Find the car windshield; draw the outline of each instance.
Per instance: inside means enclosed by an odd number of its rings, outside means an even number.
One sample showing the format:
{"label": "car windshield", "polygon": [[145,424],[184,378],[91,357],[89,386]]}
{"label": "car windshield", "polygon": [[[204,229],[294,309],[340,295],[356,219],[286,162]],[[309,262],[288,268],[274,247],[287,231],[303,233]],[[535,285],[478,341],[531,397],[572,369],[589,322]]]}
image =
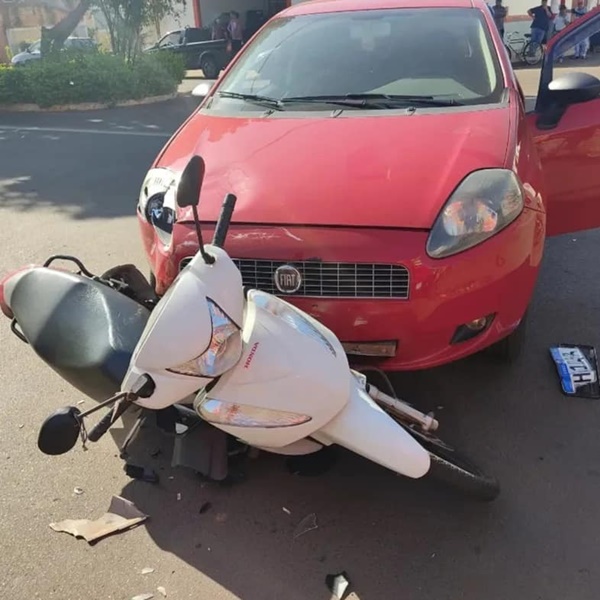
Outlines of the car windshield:
{"label": "car windshield", "polygon": [[40,51],[41,41],[37,41],[29,46],[28,48],[29,52],[38,52]]}
{"label": "car windshield", "polygon": [[501,100],[504,86],[502,74],[486,23],[480,10],[465,8],[418,8],[352,11],[277,18],[268,25],[249,46],[218,87],[209,109],[238,111],[260,110],[257,105],[285,110],[322,109],[330,104],[360,108],[392,108],[409,105],[434,106],[495,103]]}

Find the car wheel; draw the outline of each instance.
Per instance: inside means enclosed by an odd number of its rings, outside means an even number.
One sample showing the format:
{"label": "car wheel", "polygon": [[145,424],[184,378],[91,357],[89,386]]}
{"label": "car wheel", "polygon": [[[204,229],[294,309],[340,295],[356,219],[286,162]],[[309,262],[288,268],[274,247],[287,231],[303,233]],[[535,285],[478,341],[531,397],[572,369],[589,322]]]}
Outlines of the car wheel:
{"label": "car wheel", "polygon": [[217,79],[219,74],[219,69],[217,63],[215,59],[212,55],[207,55],[202,58],[200,62],[200,68],[203,72],[206,79]]}
{"label": "car wheel", "polygon": [[487,351],[492,357],[504,363],[510,364],[515,362],[520,356],[526,341],[527,323],[527,319],[528,313],[526,312],[518,326],[510,335],[489,347]]}

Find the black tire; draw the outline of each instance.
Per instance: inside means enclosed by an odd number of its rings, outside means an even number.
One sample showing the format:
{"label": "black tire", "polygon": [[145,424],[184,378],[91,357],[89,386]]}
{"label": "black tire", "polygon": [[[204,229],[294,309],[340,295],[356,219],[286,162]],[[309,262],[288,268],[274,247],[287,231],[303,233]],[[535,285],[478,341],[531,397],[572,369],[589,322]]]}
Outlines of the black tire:
{"label": "black tire", "polygon": [[522,319],[519,325],[510,335],[491,346],[487,349],[487,353],[496,360],[508,364],[512,364],[516,362],[521,355],[526,342],[527,334],[527,319],[528,313],[526,313]]}
{"label": "black tire", "polygon": [[206,79],[217,79],[220,71],[215,57],[209,54],[202,57],[200,61],[200,68],[203,72]]}
{"label": "black tire", "polygon": [[522,55],[524,60],[527,65],[533,66],[539,64],[542,60],[544,52],[541,44],[534,41],[530,41],[524,46]]}
{"label": "black tire", "polygon": [[412,428],[406,428],[428,452],[432,461],[428,475],[445,484],[450,486],[464,494],[483,502],[490,502],[496,499],[500,492],[500,484],[495,478],[488,475],[479,467],[452,448],[437,438],[428,434],[419,432]]}

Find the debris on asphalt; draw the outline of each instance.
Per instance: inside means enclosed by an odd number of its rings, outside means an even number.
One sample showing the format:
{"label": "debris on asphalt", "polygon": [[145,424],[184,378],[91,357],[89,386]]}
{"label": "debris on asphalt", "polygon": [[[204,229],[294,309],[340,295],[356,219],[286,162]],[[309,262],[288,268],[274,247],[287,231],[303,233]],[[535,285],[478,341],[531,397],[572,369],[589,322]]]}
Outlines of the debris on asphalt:
{"label": "debris on asphalt", "polygon": [[296,539],[301,536],[310,531],[317,529],[318,527],[316,515],[315,513],[311,513],[302,519],[298,524],[295,529],[293,538]]}
{"label": "debris on asphalt", "polygon": [[182,497],[182,494],[178,492],[177,495],[177,500],[180,501]]}
{"label": "debris on asphalt", "polygon": [[217,513],[216,517],[215,515],[215,520],[220,523],[224,523],[227,519],[228,518],[227,513]]}
{"label": "debris on asphalt", "polygon": [[150,593],[144,593],[146,594],[142,594],[134,596],[131,600],[152,600],[153,597],[154,599],[154,594]]}
{"label": "debris on asphalt", "polygon": [[159,476],[154,469],[134,465],[127,463],[124,466],[124,470],[127,475],[128,476],[134,479],[150,483],[155,484],[159,482]]}
{"label": "debris on asphalt", "polygon": [[209,502],[204,502],[201,506],[199,510],[199,514],[204,514],[210,510],[212,506],[213,505]]}
{"label": "debris on asphalt", "polygon": [[118,496],[113,496],[108,511],[101,517],[94,521],[86,519],[80,519],[74,520],[70,519],[55,523],[50,523],[50,527],[55,531],[68,533],[77,538],[83,538],[89,543],[116,532],[127,530],[144,521],[149,517],[143,513],[130,501]]}
{"label": "debris on asphalt", "polygon": [[282,507],[283,512],[284,512],[289,515],[291,515],[291,511],[285,507]]}
{"label": "debris on asphalt", "polygon": [[81,495],[85,492],[84,491],[83,489],[79,487],[75,487],[73,491],[74,494],[77,495]]}
{"label": "debris on asphalt", "polygon": [[81,401],[80,399],[77,403],[77,405],[82,405],[85,401],[83,398]]}
{"label": "debris on asphalt", "polygon": [[159,586],[158,588],[157,586],[157,591],[164,597],[166,598],[167,597],[167,593],[165,588],[163,586]]}
{"label": "debris on asphalt", "polygon": [[24,424],[19,424],[18,428],[20,429],[24,428]]}
{"label": "debris on asphalt", "polygon": [[155,569],[150,567],[146,567],[141,570],[141,574],[144,575],[150,574],[154,572],[155,570]]}
{"label": "debris on asphalt", "polygon": [[350,592],[349,587],[351,585],[346,572],[342,572],[337,574],[331,574],[327,575],[325,581],[328,588],[333,595],[340,600],[343,600]]}
{"label": "debris on asphalt", "polygon": [[598,363],[596,350],[593,346],[585,345],[561,344],[550,348],[550,353],[558,372],[562,391],[566,396],[594,399],[600,399],[600,387]]}

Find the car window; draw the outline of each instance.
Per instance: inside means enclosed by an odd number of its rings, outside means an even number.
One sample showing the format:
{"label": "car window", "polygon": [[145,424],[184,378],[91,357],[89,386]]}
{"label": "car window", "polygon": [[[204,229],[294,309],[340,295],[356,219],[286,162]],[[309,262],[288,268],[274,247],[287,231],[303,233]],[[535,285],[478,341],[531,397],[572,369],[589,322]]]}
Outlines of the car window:
{"label": "car window", "polygon": [[[240,94],[256,94],[278,99],[303,96],[333,96],[370,93],[377,94],[430,96],[441,99],[453,99],[462,104],[486,104],[500,101],[504,86],[502,74],[487,24],[480,10],[472,8],[417,8],[355,11],[276,18],[270,23],[248,47],[219,86],[211,108],[235,107],[239,110],[258,110],[239,100],[219,97],[217,93],[225,91]],[[305,106],[294,110],[307,110]]]}
{"label": "car window", "polygon": [[40,51],[41,41],[37,41],[29,46],[29,48],[28,48],[30,52],[38,52]]}
{"label": "car window", "polygon": [[182,36],[182,32],[175,32],[165,36],[159,43],[159,47],[167,47],[176,45],[180,45]]}

